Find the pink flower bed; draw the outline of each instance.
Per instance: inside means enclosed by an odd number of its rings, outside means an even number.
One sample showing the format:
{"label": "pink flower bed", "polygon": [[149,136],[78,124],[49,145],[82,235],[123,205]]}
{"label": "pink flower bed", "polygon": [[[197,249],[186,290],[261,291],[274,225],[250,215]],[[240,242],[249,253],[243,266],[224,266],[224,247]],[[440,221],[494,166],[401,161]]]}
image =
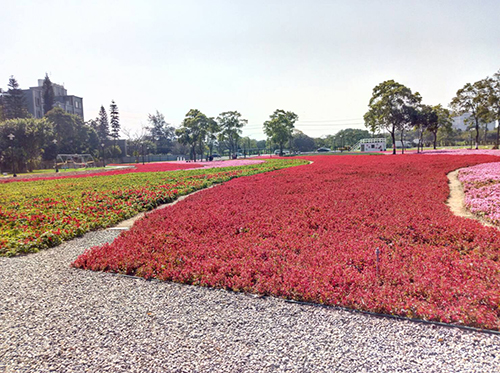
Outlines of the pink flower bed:
{"label": "pink flower bed", "polygon": [[[198,166],[196,168],[202,169],[209,168],[232,167],[243,166],[257,164],[264,162],[263,160],[247,159],[238,159],[234,160],[215,161],[207,162],[199,162],[187,163],[187,164]],[[185,160],[177,162],[169,162],[176,164],[186,164]]]}
{"label": "pink flower bed", "polygon": [[500,224],[500,162],[482,164],[464,169],[459,172],[459,180],[464,184],[465,202],[465,206],[473,213],[489,220],[495,224]]}
{"label": "pink flower bed", "polygon": [[[429,150],[425,150],[420,154],[429,155],[487,155],[500,156],[500,150],[484,149],[477,149],[479,150],[473,149],[463,148],[461,149],[443,149]],[[409,150],[405,149],[405,153],[410,154],[417,154],[417,150],[411,149]],[[387,154],[392,154],[392,149],[385,152]],[[402,151],[398,148],[398,154]]]}

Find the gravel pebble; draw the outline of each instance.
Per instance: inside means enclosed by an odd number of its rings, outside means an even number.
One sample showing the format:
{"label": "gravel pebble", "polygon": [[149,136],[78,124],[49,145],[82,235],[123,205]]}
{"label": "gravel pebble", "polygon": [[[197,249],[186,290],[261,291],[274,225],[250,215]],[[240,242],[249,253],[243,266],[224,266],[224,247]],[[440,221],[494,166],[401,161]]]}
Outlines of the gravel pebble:
{"label": "gravel pebble", "polygon": [[332,308],[291,303],[271,297],[258,297],[244,294],[157,281],[147,281],[130,277],[72,269],[69,264],[87,248],[113,240],[121,231],[105,230],[91,233],[52,249],[26,256],[0,259],[0,372],[441,372],[500,372],[500,336],[477,332],[379,317]]}

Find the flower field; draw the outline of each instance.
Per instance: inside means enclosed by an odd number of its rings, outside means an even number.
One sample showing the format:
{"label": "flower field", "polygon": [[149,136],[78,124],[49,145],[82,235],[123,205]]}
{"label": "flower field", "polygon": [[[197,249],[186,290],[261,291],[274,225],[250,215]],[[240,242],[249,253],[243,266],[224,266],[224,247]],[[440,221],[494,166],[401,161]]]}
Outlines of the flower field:
{"label": "flower field", "polygon": [[465,169],[459,171],[459,179],[462,183],[464,187],[465,199],[465,205],[471,212],[484,218],[499,226],[500,224],[500,162],[481,164]]}
{"label": "flower field", "polygon": [[[499,159],[488,155],[461,156],[439,155],[432,157],[415,155],[399,156],[312,156],[314,164],[236,179],[195,195],[169,208],[149,214],[110,244],[90,249],[74,262],[74,267],[126,274],[282,297],[349,308],[500,330],[500,236],[494,228],[485,227],[475,221],[454,216],[445,204],[449,191],[446,174],[452,170]],[[376,252],[378,247],[380,254],[378,263]]]}
{"label": "flower field", "polygon": [[56,245],[65,240],[81,235],[87,231],[110,226],[135,215],[139,212],[152,209],[160,204],[169,202],[181,195],[241,176],[254,174],[305,163],[300,160],[272,160],[267,162],[238,167],[232,167],[170,172],[164,172],[166,167],[174,167],[170,164],[149,164],[135,172],[122,173],[118,171],[100,175],[50,179],[31,180],[27,182],[13,182],[0,185],[0,255],[13,255],[32,252]]}
{"label": "flower field", "polygon": [[118,169],[111,169],[108,171],[103,171],[78,174],[79,175],[60,175],[54,173],[52,177],[46,177],[46,175],[42,175],[39,177],[21,178],[16,178],[0,179],[0,183],[23,182],[28,182],[36,180],[54,180],[70,178],[84,178],[94,176],[103,176],[120,175],[141,172],[161,172],[195,168],[199,168],[199,164],[191,163],[158,162],[159,163],[137,164],[131,165],[134,167]]}
{"label": "flower field", "polygon": [[156,162],[144,164],[137,163],[133,164],[125,164],[107,165],[112,167],[121,166],[123,168],[112,168],[108,170],[103,170],[92,172],[92,169],[88,169],[89,172],[81,172],[81,174],[72,174],[68,175],[52,173],[53,177],[48,174],[38,174],[41,176],[31,175],[25,177],[0,179],[0,183],[21,182],[26,182],[36,180],[54,180],[68,178],[76,178],[102,176],[119,175],[132,173],[155,172],[160,172],[190,169],[202,169],[228,167],[233,167],[251,165],[262,162],[262,160],[250,159],[239,159],[237,160],[231,160],[191,163],[177,161],[165,162]]}

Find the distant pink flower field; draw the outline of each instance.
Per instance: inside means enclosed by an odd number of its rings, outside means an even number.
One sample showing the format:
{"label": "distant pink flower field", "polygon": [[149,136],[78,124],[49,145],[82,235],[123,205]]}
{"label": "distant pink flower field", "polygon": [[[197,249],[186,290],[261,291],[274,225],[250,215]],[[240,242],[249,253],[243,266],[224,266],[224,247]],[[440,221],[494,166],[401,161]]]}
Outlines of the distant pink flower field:
{"label": "distant pink flower field", "polygon": [[453,155],[476,155],[480,154],[483,155],[487,155],[500,156],[500,150],[486,149],[437,149],[435,150],[426,150],[421,154],[434,155],[440,154]]}
{"label": "distant pink flower field", "polygon": [[168,162],[174,164],[182,164],[199,165],[198,169],[229,167],[243,166],[262,163],[264,162],[264,160],[248,159],[238,159],[234,160],[223,160],[219,161],[199,162],[192,162],[180,161]]}
{"label": "distant pink flower field", "polygon": [[[420,154],[427,155],[487,155],[500,156],[500,150],[486,149],[475,149],[463,148],[461,149],[438,149],[434,150],[430,149],[429,150],[425,150]],[[405,154],[417,154],[417,151],[413,149],[407,150],[405,148]],[[392,154],[392,149],[390,149],[385,152],[387,154]],[[397,153],[400,154],[402,150],[398,149]]]}

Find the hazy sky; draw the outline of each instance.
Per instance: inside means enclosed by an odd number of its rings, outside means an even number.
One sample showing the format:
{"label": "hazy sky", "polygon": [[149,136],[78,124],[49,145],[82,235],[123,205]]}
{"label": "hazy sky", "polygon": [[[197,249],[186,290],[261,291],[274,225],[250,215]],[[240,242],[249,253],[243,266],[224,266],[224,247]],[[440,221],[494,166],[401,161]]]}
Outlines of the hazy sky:
{"label": "hazy sky", "polygon": [[47,72],[54,83],[64,84],[69,93],[84,98],[85,120],[96,117],[101,104],[108,109],[112,98],[119,105],[122,126],[135,131],[147,124],[147,115],[158,110],[165,115],[167,122],[178,126],[189,109],[199,109],[207,115],[216,117],[220,112],[238,110],[249,122],[243,134],[263,140],[262,124],[275,109],[290,110],[299,115],[298,129],[313,137],[334,133],[343,128],[364,128],[362,119],[374,86],[383,81],[393,79],[420,93],[425,103],[448,105],[455,92],[465,84],[491,75],[500,69],[500,0],[468,1],[424,1],[244,0],[110,1],[0,0],[1,29],[0,36],[0,87],[6,89],[10,74],[15,76],[22,88],[34,86]]}

